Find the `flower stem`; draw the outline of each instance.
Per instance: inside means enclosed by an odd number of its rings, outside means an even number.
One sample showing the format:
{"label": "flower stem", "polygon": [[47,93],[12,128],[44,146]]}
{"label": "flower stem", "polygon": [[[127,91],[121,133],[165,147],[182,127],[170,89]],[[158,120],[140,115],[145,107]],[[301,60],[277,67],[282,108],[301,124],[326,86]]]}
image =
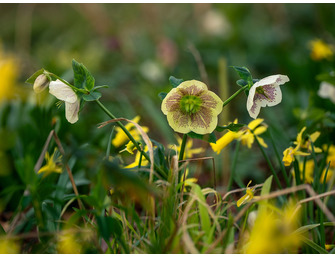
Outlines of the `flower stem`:
{"label": "flower stem", "polygon": [[57,79],[59,80],[73,89],[75,92],[78,91],[83,93],[86,94],[89,92],[83,89],[78,88],[74,86],[65,80],[61,78],[55,74],[47,71],[48,73],[48,75],[52,76]]}
{"label": "flower stem", "polygon": [[232,186],[235,174],[235,172],[237,161],[238,154],[241,142],[242,141],[238,140],[236,146],[233,158],[233,162],[232,164],[231,171],[229,179],[228,188],[227,186],[227,191],[230,191],[231,186]]}
{"label": "flower stem", "polygon": [[179,161],[184,160],[184,155],[185,149],[187,138],[187,134],[183,134],[182,142],[180,151],[179,156]]}
{"label": "flower stem", "polygon": [[249,85],[245,85],[245,86],[241,88],[232,95],[227,99],[223,102],[223,107],[224,107],[239,94],[243,91],[249,87]]}
{"label": "flower stem", "polygon": [[[151,163],[151,162],[150,158],[146,152],[144,152],[137,142],[130,133],[120,121],[117,121],[116,123],[125,133],[129,139],[134,145],[141,154]],[[97,98],[95,101],[104,112],[112,119],[116,119],[116,118]],[[155,168],[159,173],[162,177],[166,177],[166,173],[158,166],[154,163],[154,166]]]}

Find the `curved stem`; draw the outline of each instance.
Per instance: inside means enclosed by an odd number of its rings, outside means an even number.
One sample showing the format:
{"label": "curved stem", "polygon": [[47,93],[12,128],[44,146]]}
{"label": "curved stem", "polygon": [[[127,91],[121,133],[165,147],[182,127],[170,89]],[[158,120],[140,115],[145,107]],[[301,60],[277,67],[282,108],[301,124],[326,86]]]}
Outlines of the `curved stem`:
{"label": "curved stem", "polygon": [[71,87],[72,90],[81,92],[85,94],[89,94],[87,93],[89,92],[83,89],[78,88],[74,86],[65,80],[61,78],[55,74],[47,71],[49,75],[54,77],[55,78],[59,80],[70,87]]}
{"label": "curved stem", "polygon": [[[145,153],[134,138],[126,128],[120,121],[117,121],[116,123],[125,133],[129,139],[134,145],[141,154],[151,163],[151,162],[150,158],[146,152]],[[104,112],[112,119],[116,119],[116,118],[97,98],[95,101]],[[166,173],[159,167],[155,164],[154,165],[155,169],[157,170],[162,177],[166,177]]]}
{"label": "curved stem", "polygon": [[245,85],[245,86],[241,88],[232,95],[227,99],[223,102],[223,107],[226,105],[239,94],[243,91],[249,87],[249,85]]}

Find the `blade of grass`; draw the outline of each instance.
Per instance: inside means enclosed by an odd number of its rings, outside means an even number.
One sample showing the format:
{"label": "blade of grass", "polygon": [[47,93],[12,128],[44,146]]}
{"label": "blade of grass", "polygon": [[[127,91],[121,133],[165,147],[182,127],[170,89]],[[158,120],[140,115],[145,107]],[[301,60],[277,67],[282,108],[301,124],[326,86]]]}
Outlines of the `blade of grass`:
{"label": "blade of grass", "polygon": [[317,244],[311,240],[305,237],[301,236],[302,241],[307,245],[312,248],[317,252],[321,254],[328,254],[328,251],[321,247]]}
{"label": "blade of grass", "polygon": [[232,164],[231,171],[229,179],[229,182],[227,187],[227,191],[230,191],[231,186],[232,186],[235,175],[235,171],[237,163],[237,159],[240,146],[241,142],[239,139],[236,144],[236,147],[234,153],[233,160]]}
{"label": "blade of grass", "polygon": [[114,125],[113,127],[109,137],[108,142],[106,153],[106,159],[108,159],[110,154],[111,144],[113,143],[111,143],[115,127]]}

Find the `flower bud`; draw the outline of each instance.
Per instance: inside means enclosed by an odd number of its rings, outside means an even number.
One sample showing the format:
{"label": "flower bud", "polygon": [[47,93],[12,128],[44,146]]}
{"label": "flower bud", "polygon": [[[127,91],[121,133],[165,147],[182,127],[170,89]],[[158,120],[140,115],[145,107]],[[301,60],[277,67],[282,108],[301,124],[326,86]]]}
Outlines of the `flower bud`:
{"label": "flower bud", "polygon": [[43,91],[47,86],[48,88],[48,86],[50,82],[48,78],[45,74],[42,74],[40,75],[36,78],[34,83],[33,88],[35,92],[35,93],[39,93]]}

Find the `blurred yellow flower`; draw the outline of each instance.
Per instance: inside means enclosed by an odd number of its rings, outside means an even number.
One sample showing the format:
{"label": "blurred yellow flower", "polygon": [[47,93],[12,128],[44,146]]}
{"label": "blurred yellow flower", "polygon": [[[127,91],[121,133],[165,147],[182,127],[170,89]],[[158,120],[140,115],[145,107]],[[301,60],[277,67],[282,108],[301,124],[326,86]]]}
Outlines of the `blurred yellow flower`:
{"label": "blurred yellow flower", "polygon": [[57,154],[57,150],[55,147],[54,153],[50,156],[48,152],[46,152],[45,156],[46,164],[42,167],[39,169],[38,174],[43,173],[44,173],[44,177],[52,173],[62,173],[62,167],[58,166],[61,161],[62,156],[56,157],[55,155]]}
{"label": "blurred yellow flower", "polygon": [[[140,162],[140,158],[141,160],[141,166],[145,166],[149,165],[149,161],[142,155],[142,158],[141,156],[141,152],[139,151],[138,150],[135,157],[135,161],[132,163],[124,167],[125,168],[133,168],[138,167],[138,166]],[[147,145],[146,147],[145,145],[144,151],[146,152],[148,149]]]}
{"label": "blurred yellow flower", "polygon": [[[334,145],[330,145],[329,150],[328,148],[328,153],[326,161],[326,163],[327,165],[330,161],[330,167],[328,168],[335,169],[335,147]],[[326,152],[327,146],[328,145],[324,145],[323,147]]]}
{"label": "blurred yellow flower", "polygon": [[246,231],[244,234],[244,241],[241,249],[241,253],[254,254],[269,254],[292,253],[297,253],[300,245],[302,241],[300,236],[294,232],[298,227],[300,215],[300,211],[296,209],[295,204],[291,202],[283,208],[285,209],[278,208],[274,205],[268,204],[264,204],[262,208],[259,208],[255,222],[249,235]]}
{"label": "blurred yellow flower", "polygon": [[[295,148],[291,147],[288,148],[284,150],[283,155],[283,161],[285,166],[290,166],[293,161],[294,161],[296,155],[297,156],[306,156],[310,155],[309,151],[310,152],[312,152],[312,146],[311,144],[315,142],[319,136],[321,132],[314,132],[310,137],[305,140],[302,137],[303,132],[307,129],[304,126],[301,131],[298,133],[295,143],[294,141]],[[319,153],[323,151],[319,148],[314,146],[314,153]],[[307,149],[309,152],[304,152],[300,151],[300,149]]]}
{"label": "blurred yellow flower", "polygon": [[[189,138],[188,139],[185,146],[185,158],[188,159],[193,157],[193,155],[198,154],[205,152],[205,149],[200,147],[198,148],[192,148],[193,146],[193,139]],[[182,140],[180,137],[176,137],[176,138],[178,142],[177,152],[180,152],[181,148]],[[174,145],[169,145],[169,147],[174,147]]]}
{"label": "blurred yellow flower", "polygon": [[330,59],[334,54],[333,50],[331,45],[326,44],[325,42],[320,39],[316,39],[309,42],[309,46],[311,50],[311,58],[316,61],[324,59]]}
{"label": "blurred yellow flower", "polygon": [[[121,128],[117,126],[115,129],[116,133],[116,136],[113,138],[112,143],[114,147],[118,148],[125,144],[129,139],[122,129]],[[134,124],[130,123],[126,123],[125,127],[133,137],[136,141],[140,139],[140,134],[136,128]],[[136,116],[132,121],[133,121],[136,123],[138,123],[140,119],[140,116]],[[149,128],[145,126],[140,126],[142,127],[144,132],[147,133],[149,130]]]}
{"label": "blurred yellow flower", "polygon": [[185,175],[182,175],[180,183],[181,181],[181,183],[184,182],[184,192],[188,191],[186,189],[186,187],[191,187],[192,185],[193,184],[197,182],[199,180],[196,178],[188,178],[189,171],[188,167],[185,171]]}
{"label": "blurred yellow flower", "polygon": [[248,184],[247,185],[246,190],[246,194],[237,201],[237,206],[239,207],[243,204],[251,200],[254,196],[254,192],[255,188],[249,188],[249,186],[252,181],[250,180]]}
{"label": "blurred yellow flower", "polygon": [[[249,123],[246,129],[243,129],[237,132],[230,131],[230,130],[224,135],[215,143],[210,143],[211,147],[212,147],[213,151],[219,154],[223,148],[224,148],[230,143],[234,140],[236,139],[241,141],[242,145],[247,145],[249,149],[250,148],[254,142],[256,136],[261,145],[266,148],[268,146],[267,145],[262,138],[257,135],[259,135],[263,133],[267,130],[267,126],[263,124],[261,126],[261,123],[265,120],[263,119],[255,119]],[[234,124],[238,123],[238,119],[235,119]]]}
{"label": "blurred yellow flower", "polygon": [[19,254],[20,252],[20,247],[18,243],[12,239],[8,238],[9,237],[0,236],[0,254]]}
{"label": "blurred yellow flower", "polygon": [[76,232],[74,230],[68,229],[70,230],[65,230],[61,232],[62,233],[58,236],[57,251],[58,253],[63,254],[77,254],[81,253],[82,244],[79,242],[76,236]]}
{"label": "blurred yellow flower", "polygon": [[[299,165],[300,177],[303,183],[307,183],[311,184],[314,180],[314,173],[315,167],[314,160],[312,159],[308,160],[307,159],[305,166],[305,179],[303,179],[303,172],[304,164],[303,162],[299,162]],[[326,183],[329,182],[334,173],[333,169],[331,169],[329,168],[327,173],[326,182]],[[325,176],[326,172],[326,168],[325,168],[322,173],[320,177],[320,183],[322,184],[324,181]],[[295,173],[293,169],[291,171],[293,177],[295,177]]]}
{"label": "blurred yellow flower", "polygon": [[167,119],[169,124],[174,131],[181,133],[188,133],[192,131],[198,134],[205,134],[212,133],[216,127],[218,120],[217,116],[221,113],[223,106],[222,100],[214,93],[208,90],[207,85],[197,80],[190,80],[183,82],[175,88],[172,89],[166,96],[162,102],[161,109],[164,114],[167,115]]}
{"label": "blurred yellow flower", "polygon": [[0,41],[0,102],[6,100],[12,99],[18,91],[17,90],[17,84],[16,84],[18,76],[19,68],[18,62],[17,61],[14,57],[4,53],[2,46]]}

